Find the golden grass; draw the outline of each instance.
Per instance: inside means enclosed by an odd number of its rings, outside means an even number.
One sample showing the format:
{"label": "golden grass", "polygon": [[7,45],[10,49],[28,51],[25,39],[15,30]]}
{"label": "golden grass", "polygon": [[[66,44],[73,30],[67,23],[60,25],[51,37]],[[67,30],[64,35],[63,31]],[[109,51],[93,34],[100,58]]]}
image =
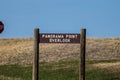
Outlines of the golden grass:
{"label": "golden grass", "polygon": [[[33,59],[33,48],[34,42],[32,38],[27,38],[29,39],[0,39],[0,64],[28,64],[32,63]],[[108,38],[104,39],[94,38],[89,38],[87,39],[86,50],[86,59],[91,60],[108,60],[115,59],[120,60],[120,38]],[[55,61],[68,60],[79,60],[80,50],[80,45],[78,44],[40,44],[40,61],[45,62]]]}
{"label": "golden grass", "polygon": [[98,68],[114,68],[112,67],[116,68],[119,68],[120,71],[120,62],[116,62],[112,63],[98,63],[91,65]]}
{"label": "golden grass", "polygon": [[95,69],[98,68],[96,69],[106,70],[110,72],[111,73],[113,73],[120,72],[120,62],[114,62],[110,63],[97,63],[90,66],[88,67],[91,67]]}

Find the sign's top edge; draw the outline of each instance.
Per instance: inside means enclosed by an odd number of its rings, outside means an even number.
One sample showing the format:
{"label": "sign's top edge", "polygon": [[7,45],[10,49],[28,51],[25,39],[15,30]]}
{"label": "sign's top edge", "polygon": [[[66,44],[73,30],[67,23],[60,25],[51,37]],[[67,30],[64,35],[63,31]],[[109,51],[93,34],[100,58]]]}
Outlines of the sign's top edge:
{"label": "sign's top edge", "polygon": [[81,33],[38,33],[41,34],[78,34],[79,35]]}

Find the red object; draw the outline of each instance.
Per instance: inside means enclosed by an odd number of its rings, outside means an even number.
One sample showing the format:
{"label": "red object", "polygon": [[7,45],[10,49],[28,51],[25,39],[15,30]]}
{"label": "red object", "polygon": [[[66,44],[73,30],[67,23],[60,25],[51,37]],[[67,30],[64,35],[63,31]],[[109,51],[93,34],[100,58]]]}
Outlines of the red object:
{"label": "red object", "polygon": [[4,25],[0,20],[0,33],[2,33],[4,29]]}

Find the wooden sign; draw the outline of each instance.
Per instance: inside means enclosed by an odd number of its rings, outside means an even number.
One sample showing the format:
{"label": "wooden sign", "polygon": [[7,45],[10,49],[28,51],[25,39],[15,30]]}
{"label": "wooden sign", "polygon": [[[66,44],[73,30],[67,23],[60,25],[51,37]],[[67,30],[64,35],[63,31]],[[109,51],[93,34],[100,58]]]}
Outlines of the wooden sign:
{"label": "wooden sign", "polygon": [[85,80],[85,63],[86,47],[86,29],[81,29],[81,33],[79,34],[68,34],[58,33],[60,34],[52,33],[39,33],[39,28],[36,28],[34,31],[34,54],[33,69],[33,73],[32,80],[39,80],[39,43],[80,43],[80,59],[79,74],[79,80]]}
{"label": "wooden sign", "polygon": [[80,43],[80,34],[69,34],[57,33],[59,34],[53,33],[40,33],[40,43]]}

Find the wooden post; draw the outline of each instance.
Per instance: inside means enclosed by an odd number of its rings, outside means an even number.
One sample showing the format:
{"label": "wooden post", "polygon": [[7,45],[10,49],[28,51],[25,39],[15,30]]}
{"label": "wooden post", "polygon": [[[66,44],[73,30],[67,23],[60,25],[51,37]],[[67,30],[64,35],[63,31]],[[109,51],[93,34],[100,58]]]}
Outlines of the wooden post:
{"label": "wooden post", "polygon": [[38,80],[39,78],[39,73],[38,75],[39,71],[39,29],[37,28],[35,29],[34,30],[34,56],[33,67],[33,71],[32,80]]}
{"label": "wooden post", "polygon": [[86,47],[86,29],[81,29],[80,43],[80,67],[79,80],[85,80],[85,61]]}

